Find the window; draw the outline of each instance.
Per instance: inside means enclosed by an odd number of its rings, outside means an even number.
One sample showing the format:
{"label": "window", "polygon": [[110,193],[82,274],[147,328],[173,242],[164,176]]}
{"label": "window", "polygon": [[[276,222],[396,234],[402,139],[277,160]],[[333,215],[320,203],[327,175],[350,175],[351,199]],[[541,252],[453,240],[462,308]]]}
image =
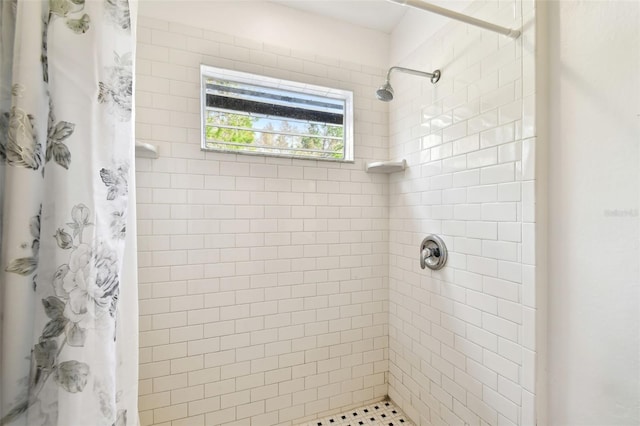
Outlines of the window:
{"label": "window", "polygon": [[352,92],[336,89],[266,77],[201,65],[202,96],[202,149],[209,150],[250,154],[272,155],[323,160],[353,161],[353,99]]}

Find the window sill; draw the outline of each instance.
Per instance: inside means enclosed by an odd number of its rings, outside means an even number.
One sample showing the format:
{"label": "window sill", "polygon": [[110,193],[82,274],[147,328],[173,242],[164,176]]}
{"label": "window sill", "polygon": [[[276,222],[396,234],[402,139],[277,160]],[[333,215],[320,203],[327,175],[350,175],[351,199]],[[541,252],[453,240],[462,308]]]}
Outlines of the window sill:
{"label": "window sill", "polygon": [[253,152],[238,150],[226,150],[205,148],[201,148],[201,151],[211,153],[232,154],[252,156],[289,159],[300,160],[319,161],[323,162],[344,163],[351,164],[355,163],[355,160],[347,159],[340,159],[316,157],[308,157],[292,155],[282,154],[273,154],[261,152]]}

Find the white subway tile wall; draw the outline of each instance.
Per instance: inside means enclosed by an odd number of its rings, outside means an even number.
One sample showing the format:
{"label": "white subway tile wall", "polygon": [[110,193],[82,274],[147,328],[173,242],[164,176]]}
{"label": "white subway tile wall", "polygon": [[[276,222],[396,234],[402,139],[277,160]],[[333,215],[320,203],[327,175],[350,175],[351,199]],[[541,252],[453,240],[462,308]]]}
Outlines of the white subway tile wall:
{"label": "white subway tile wall", "polygon": [[[535,422],[536,309],[536,155],[534,2],[511,0],[473,4],[468,13],[501,25],[526,29],[517,41],[452,21],[399,65],[428,70],[441,68],[444,76],[436,86],[412,76],[394,74],[395,99],[390,105],[375,101],[373,93],[387,71],[163,21],[140,16],[137,73],[137,139],[160,146],[160,160],[137,160],[140,302],[140,415],[143,425],[294,425],[382,399],[387,393],[416,424],[531,424]],[[355,164],[202,152],[200,148],[199,63],[355,91]],[[451,251],[448,266],[437,272],[419,270],[418,245],[427,233],[441,234]],[[407,159],[409,168],[390,177],[363,173],[366,160]]]}
{"label": "white subway tile wall", "polygon": [[[373,93],[386,71],[237,38],[206,30],[139,16],[137,70],[137,140],[158,145],[161,158],[137,160],[140,308],[140,417],[143,425],[294,425],[380,399],[387,395],[388,349],[388,176],[364,173],[364,162],[388,159],[387,105],[376,101]],[[202,64],[352,90],[355,98],[355,164],[204,152],[200,150],[200,99],[199,68]]]}
{"label": "white subway tile wall", "polygon": [[[533,59],[535,44],[533,2],[511,1],[475,3],[468,13],[497,24],[515,28],[528,28],[517,41],[452,21],[399,65],[426,70],[442,68],[442,78],[436,86],[415,77],[396,75],[393,82],[397,94],[390,106],[390,160],[408,159],[408,171],[390,177],[389,395],[417,425],[497,425],[534,424],[535,322],[535,152],[534,108],[528,105],[535,94]],[[425,234],[440,234],[448,246],[450,257],[447,267],[439,271],[420,270],[417,250]]]}

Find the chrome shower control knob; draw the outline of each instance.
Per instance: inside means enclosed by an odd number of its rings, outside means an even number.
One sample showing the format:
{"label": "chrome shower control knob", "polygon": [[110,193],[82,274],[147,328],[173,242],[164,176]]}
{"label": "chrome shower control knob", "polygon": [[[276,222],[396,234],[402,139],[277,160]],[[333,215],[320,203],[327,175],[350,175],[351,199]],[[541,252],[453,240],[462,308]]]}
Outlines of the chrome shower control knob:
{"label": "chrome shower control knob", "polygon": [[436,258],[440,256],[440,251],[437,247],[432,249],[428,248],[425,248],[423,251],[423,257],[426,259],[433,256],[433,257],[437,257]]}
{"label": "chrome shower control knob", "polygon": [[420,248],[420,265],[422,269],[429,268],[433,270],[438,270],[445,266],[447,258],[447,250],[444,241],[439,237],[435,235],[428,235],[422,242]]}

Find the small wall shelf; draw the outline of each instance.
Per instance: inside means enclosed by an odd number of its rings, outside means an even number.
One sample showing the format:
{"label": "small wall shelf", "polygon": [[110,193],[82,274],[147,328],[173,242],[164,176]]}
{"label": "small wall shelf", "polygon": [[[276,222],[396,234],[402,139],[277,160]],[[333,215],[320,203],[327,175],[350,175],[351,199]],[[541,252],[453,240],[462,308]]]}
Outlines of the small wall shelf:
{"label": "small wall shelf", "polygon": [[139,142],[135,142],[135,156],[138,158],[148,158],[155,159],[159,158],[157,147],[151,144],[147,143]]}
{"label": "small wall shelf", "polygon": [[367,163],[365,169],[367,173],[371,173],[388,174],[398,172],[405,170],[406,166],[406,160],[402,159],[404,160],[398,161],[384,161]]}

